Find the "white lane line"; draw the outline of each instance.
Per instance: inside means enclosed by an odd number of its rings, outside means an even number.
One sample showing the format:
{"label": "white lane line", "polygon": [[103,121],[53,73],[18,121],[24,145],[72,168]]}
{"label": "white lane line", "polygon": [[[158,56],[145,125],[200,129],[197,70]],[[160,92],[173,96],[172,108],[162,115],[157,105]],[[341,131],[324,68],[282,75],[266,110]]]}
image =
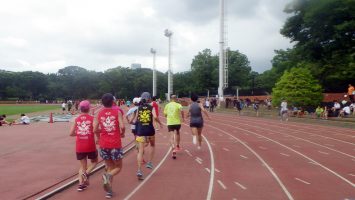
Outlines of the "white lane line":
{"label": "white lane line", "polygon": [[224,135],[220,134],[218,135],[221,137]]}
{"label": "white lane line", "polygon": [[205,168],[205,170],[209,173],[211,173],[210,170],[211,169]]}
{"label": "white lane line", "polygon": [[225,190],[228,188],[223,184],[223,182],[219,180],[217,181],[221,187]]}
{"label": "white lane line", "polygon": [[305,184],[309,185],[312,184],[308,182],[298,178],[295,178],[295,180],[299,181]]}
{"label": "white lane line", "polygon": [[288,157],[290,157],[290,155],[283,153],[279,153],[282,155]]}
{"label": "white lane line", "polygon": [[329,155],[329,153],[321,151],[317,151],[322,154]]}
{"label": "white lane line", "polygon": [[196,157],[196,159],[200,160],[202,162],[204,160],[199,157]]}
{"label": "white lane line", "polygon": [[211,142],[210,144],[214,146],[215,146],[215,144]]}
{"label": "white lane line", "polygon": [[145,178],[131,193],[124,198],[124,200],[128,200],[129,199],[144,185],[152,176],[160,167],[170,154],[171,150],[171,149],[170,147],[168,151],[162,160],[160,162],[148,176],[146,177]]}
{"label": "white lane line", "polygon": [[231,151],[229,149],[225,148],[223,148],[223,150],[229,152],[227,151]]}
{"label": "white lane line", "polygon": [[259,139],[263,139],[263,137],[262,136],[258,136]]}
{"label": "white lane line", "polygon": [[244,132],[242,133],[249,136],[249,134]]}
{"label": "white lane line", "polygon": [[247,188],[241,184],[235,181],[234,183],[238,186],[244,190],[248,189]]}
{"label": "white lane line", "polygon": [[348,174],[351,176],[355,177],[355,175],[353,174]]}
{"label": "white lane line", "polygon": [[292,146],[298,148],[302,148],[300,146],[296,145],[292,145]]}
{"label": "white lane line", "polygon": [[196,162],[200,164],[202,164],[202,161],[201,161],[197,159],[195,159]]}
{"label": "white lane line", "polygon": [[240,157],[242,157],[243,159],[247,159],[249,158],[243,155],[240,155]]}
{"label": "white lane line", "polygon": [[324,145],[332,147],[335,147],[335,145],[329,144],[324,144]]}
{"label": "white lane line", "polygon": [[235,139],[231,137],[228,139],[233,140]]}
{"label": "white lane line", "polygon": [[222,172],[216,168],[215,167],[215,171],[219,173]]}
{"label": "white lane line", "polygon": [[311,161],[307,163],[309,163],[315,165],[319,166],[318,165],[318,164]]}
{"label": "white lane line", "polygon": [[191,157],[193,157],[193,155],[187,150],[184,151]]}
{"label": "white lane line", "polygon": [[207,139],[203,134],[202,136],[206,143],[209,149],[210,154],[211,166],[210,180],[209,187],[206,200],[210,200],[212,199],[212,195],[214,182],[214,178],[215,164],[213,151],[209,141]]}
{"label": "white lane line", "polygon": [[262,146],[259,146],[259,148],[263,150],[267,150],[267,148]]}
{"label": "white lane line", "polygon": [[[269,140],[297,154],[313,162],[318,164],[321,167],[327,171],[331,173],[339,178],[353,187],[355,187],[355,184],[350,181],[342,176],[336,172],[323,165],[309,157],[296,150],[275,140],[268,138],[267,139]],[[251,131],[227,124],[214,121],[214,123],[222,124],[223,125],[228,126],[239,129],[240,130],[245,131],[258,136],[259,134]],[[224,131],[220,129],[223,133]],[[214,126],[209,126],[212,127]]]}
{"label": "white lane line", "polygon": [[[288,198],[290,200],[294,200],[294,199],[290,193],[277,175],[273,170],[265,161],[260,155],[255,152],[252,148],[247,145],[247,142],[244,142],[242,141],[238,138],[223,130],[210,125],[206,125],[214,129],[222,132],[227,135],[234,138],[239,142],[246,148],[256,156],[261,163],[265,165],[265,166],[275,179],[278,183]],[[249,131],[250,133],[255,134],[253,133]],[[220,123],[218,124],[222,124],[224,123]],[[232,126],[232,127],[236,128],[233,126]],[[226,125],[228,124],[223,124]]]}

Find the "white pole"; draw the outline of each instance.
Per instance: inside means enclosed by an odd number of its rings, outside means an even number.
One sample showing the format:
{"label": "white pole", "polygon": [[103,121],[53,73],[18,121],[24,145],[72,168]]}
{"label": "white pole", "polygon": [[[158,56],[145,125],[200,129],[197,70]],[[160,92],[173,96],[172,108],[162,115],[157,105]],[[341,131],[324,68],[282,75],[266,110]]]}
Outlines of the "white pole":
{"label": "white pole", "polygon": [[239,88],[237,88],[237,98],[239,101]]}
{"label": "white pole", "polygon": [[151,52],[153,55],[153,96],[156,96],[157,94],[157,85],[156,70],[156,50],[152,48],[151,47]]}
{"label": "white pole", "polygon": [[221,101],[223,101],[224,93],[223,95],[224,79],[224,61],[225,63],[224,54],[224,0],[220,0],[220,38],[219,45],[220,49],[219,54],[219,83],[218,94]]}
{"label": "white pole", "polygon": [[173,81],[172,73],[171,58],[171,37],[173,33],[170,30],[166,29],[165,32],[165,36],[168,37],[169,41],[168,46],[169,44],[168,49],[168,95],[167,100],[170,101],[170,96],[172,95],[173,91],[172,81]]}

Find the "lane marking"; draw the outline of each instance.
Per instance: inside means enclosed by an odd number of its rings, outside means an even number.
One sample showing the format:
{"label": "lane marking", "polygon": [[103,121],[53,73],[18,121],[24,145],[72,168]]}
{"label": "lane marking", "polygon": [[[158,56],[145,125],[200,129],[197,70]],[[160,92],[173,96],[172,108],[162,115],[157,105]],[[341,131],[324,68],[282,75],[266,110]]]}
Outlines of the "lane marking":
{"label": "lane marking", "polygon": [[201,161],[197,159],[195,159],[196,162],[200,164],[202,164],[202,161]]}
{"label": "lane marking", "polygon": [[259,146],[259,148],[263,150],[267,150],[267,148],[262,146]]}
{"label": "lane marking", "polygon": [[215,146],[215,144],[211,142],[210,144],[214,146]]}
{"label": "lane marking", "polygon": [[[309,157],[293,149],[292,148],[272,139],[268,138],[271,141],[293,152],[315,163],[316,163],[324,169],[329,172],[336,176],[345,182],[349,184],[353,187],[355,187],[355,184],[350,181],[334,171],[316,161]],[[218,122],[217,123],[215,119],[214,123],[222,124],[223,125],[228,126],[239,129],[240,130],[248,132],[255,135],[260,135],[260,134],[249,131],[245,129],[240,128],[236,126],[232,126],[228,124]],[[219,129],[220,131],[224,132],[223,130]],[[212,127],[214,126],[209,126]],[[228,134],[230,133],[225,133]]]}
{"label": "lane marking", "polygon": [[291,145],[297,148],[302,148],[300,146],[296,145]]}
{"label": "lane marking", "polygon": [[210,170],[211,169],[205,168],[205,170],[209,173],[211,173]]}
{"label": "lane marking", "polygon": [[308,163],[318,166],[318,164],[311,161],[308,162]]}
{"label": "lane marking", "polygon": [[200,160],[202,162],[204,160],[199,157],[196,157],[196,159]]}
{"label": "lane marking", "polygon": [[160,167],[170,154],[170,153],[172,149],[173,148],[169,148],[169,149],[164,157],[160,162],[154,169],[140,184],[128,195],[124,198],[124,200],[128,200],[129,199],[144,185],[152,176]]}
{"label": "lane marking", "polygon": [[290,155],[283,153],[279,153],[282,155],[288,157],[290,157]]}
{"label": "lane marking", "polygon": [[274,171],[270,167],[260,155],[255,152],[252,148],[247,145],[247,142],[244,142],[242,141],[238,138],[223,130],[215,127],[208,124],[207,126],[208,126],[216,130],[218,130],[229,136],[234,138],[244,146],[258,158],[260,162],[262,162],[275,179],[278,183],[282,189],[285,193],[289,200],[294,200],[294,199],[290,193],[282,182]]}
{"label": "lane marking", "polygon": [[248,189],[247,188],[241,184],[236,181],[234,183],[238,186],[244,190]]}
{"label": "lane marking", "polygon": [[324,145],[332,147],[335,147],[335,145],[329,144],[324,144]]}
{"label": "lane marking", "polygon": [[317,151],[322,154],[329,155],[329,153],[321,151]]}
{"label": "lane marking", "polygon": [[222,149],[228,152],[231,151],[229,149],[225,148]]}
{"label": "lane marking", "polygon": [[295,178],[295,180],[299,181],[305,184],[309,185],[312,184],[308,182],[298,178]]}
{"label": "lane marking", "polygon": [[214,174],[215,168],[215,164],[213,151],[209,141],[207,139],[203,134],[202,136],[206,143],[209,149],[210,155],[211,168],[209,188],[208,190],[207,197],[207,198],[205,199],[210,200],[212,199],[212,195],[214,183],[215,172]]}
{"label": "lane marking", "polygon": [[215,167],[215,171],[219,173],[222,172],[216,168]]}
{"label": "lane marking", "polygon": [[217,181],[221,187],[225,190],[228,188],[223,184],[223,182],[219,180]]}
{"label": "lane marking", "polygon": [[187,150],[184,151],[191,157],[193,157],[193,155]]}
{"label": "lane marking", "polygon": [[353,174],[348,174],[351,176],[355,177],[355,175]]}
{"label": "lane marking", "polygon": [[249,158],[243,155],[240,155],[240,157],[242,157],[243,159],[247,159]]}

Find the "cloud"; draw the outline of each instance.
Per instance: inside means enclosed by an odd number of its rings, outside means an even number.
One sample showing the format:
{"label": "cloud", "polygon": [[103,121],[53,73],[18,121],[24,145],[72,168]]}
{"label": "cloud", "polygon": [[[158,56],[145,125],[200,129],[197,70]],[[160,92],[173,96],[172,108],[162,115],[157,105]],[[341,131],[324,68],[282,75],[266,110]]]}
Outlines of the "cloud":
{"label": "cloud", "polygon": [[[101,71],[118,66],[124,66],[129,67],[131,63],[137,62],[147,67],[152,66],[152,57],[149,50],[154,47],[157,51],[157,68],[162,71],[167,71],[168,41],[163,32],[167,27],[173,31],[173,67],[175,72],[190,70],[192,58],[205,48],[210,48],[214,53],[218,54],[219,14],[219,1],[213,0],[136,0],[124,1],[108,0],[99,2],[94,0],[53,0],[49,1],[37,0],[14,0],[10,1],[0,0],[0,62],[0,68],[13,71],[32,70],[47,72],[54,72],[68,65],[78,65],[92,70]],[[287,16],[282,10],[287,2],[283,0],[259,0],[239,1],[227,0],[227,16],[229,45],[232,50],[238,50],[247,55],[254,70],[260,72],[269,68],[274,49],[286,48],[291,46],[288,39],[282,37],[279,32]]]}

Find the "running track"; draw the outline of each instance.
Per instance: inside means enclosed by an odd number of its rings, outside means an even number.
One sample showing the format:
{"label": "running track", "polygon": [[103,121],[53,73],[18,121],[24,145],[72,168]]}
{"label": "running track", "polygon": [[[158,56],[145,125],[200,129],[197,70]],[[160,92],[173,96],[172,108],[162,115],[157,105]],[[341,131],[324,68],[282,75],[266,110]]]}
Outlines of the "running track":
{"label": "running track", "polygon": [[[130,152],[125,156],[123,171],[114,181],[114,190],[118,199],[235,199],[298,200],[307,199],[336,200],[355,199],[355,130],[297,123],[279,121],[248,117],[242,117],[225,114],[211,114],[212,121],[206,121],[203,133],[205,137],[202,150],[198,151],[192,143],[188,126],[184,125],[182,129],[182,149],[178,154],[177,160],[171,160],[166,128],[157,132],[157,147],[154,171],[144,169],[146,179],[142,182],[137,181],[135,174],[136,170],[135,151]],[[104,194],[101,184],[100,172],[92,175],[90,188],[83,193],[76,192],[75,186],[53,197],[55,199],[104,199]]]}

